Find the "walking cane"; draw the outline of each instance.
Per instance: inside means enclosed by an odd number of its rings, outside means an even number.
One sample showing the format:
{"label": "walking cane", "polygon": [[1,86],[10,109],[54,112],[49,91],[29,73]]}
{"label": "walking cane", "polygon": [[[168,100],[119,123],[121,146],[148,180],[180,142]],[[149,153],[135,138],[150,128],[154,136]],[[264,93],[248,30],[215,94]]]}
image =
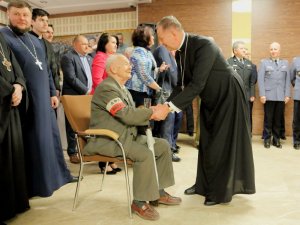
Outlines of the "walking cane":
{"label": "walking cane", "polygon": [[146,130],[147,142],[148,147],[152,153],[153,157],[154,164],[154,168],[157,181],[158,187],[159,187],[158,173],[157,171],[156,160],[155,156],[154,147],[155,141],[153,137],[151,128],[149,126]]}

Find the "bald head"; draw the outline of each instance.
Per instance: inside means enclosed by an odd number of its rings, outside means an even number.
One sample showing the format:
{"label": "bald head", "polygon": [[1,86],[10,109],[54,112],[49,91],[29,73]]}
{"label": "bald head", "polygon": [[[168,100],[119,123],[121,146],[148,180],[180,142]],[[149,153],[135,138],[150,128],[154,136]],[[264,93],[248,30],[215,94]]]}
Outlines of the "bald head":
{"label": "bald head", "polygon": [[86,55],[87,54],[89,50],[88,41],[86,37],[82,35],[77,35],[73,40],[73,44],[74,50],[78,53],[82,55]]}
{"label": "bald head", "polygon": [[270,44],[270,56],[273,60],[278,59],[279,59],[280,55],[280,51],[281,47],[279,43],[278,42],[274,42]]}
{"label": "bald head", "polygon": [[124,85],[129,78],[131,78],[131,66],[129,60],[122,54],[120,54],[116,53],[109,56],[106,62],[106,71],[108,75],[116,80],[122,85]]}

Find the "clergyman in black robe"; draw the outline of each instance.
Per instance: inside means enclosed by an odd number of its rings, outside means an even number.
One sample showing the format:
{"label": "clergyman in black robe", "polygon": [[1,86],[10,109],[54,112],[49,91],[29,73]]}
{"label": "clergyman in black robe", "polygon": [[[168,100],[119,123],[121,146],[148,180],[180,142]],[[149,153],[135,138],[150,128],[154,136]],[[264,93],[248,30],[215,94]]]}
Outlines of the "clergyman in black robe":
{"label": "clergyman in black robe", "polygon": [[203,195],[205,199],[204,203],[206,206],[230,202],[234,194],[255,194],[254,164],[253,161],[249,114],[243,82],[238,74],[231,68],[222,55],[219,48],[214,41],[207,37],[189,34],[184,32],[180,23],[174,16],[166,16],[158,23],[157,31],[159,39],[169,50],[178,50],[176,53],[176,59],[178,67],[178,83],[169,99],[169,105],[161,105],[162,118],[170,110],[180,111],[193,101],[198,95],[201,99],[200,116],[200,134],[197,175],[195,185],[185,191],[185,194],[196,194]]}
{"label": "clergyman in black robe", "polygon": [[[26,158],[25,164],[26,164],[28,191],[30,197],[38,196],[43,197],[51,196],[53,192],[65,184],[71,182],[73,179],[68,169],[64,159],[57,122],[56,121],[55,113],[53,108],[57,107],[58,101],[56,95],[56,91],[52,76],[47,65],[47,61],[45,49],[41,42],[34,36],[28,33],[31,23],[31,7],[27,2],[23,1],[16,2],[12,1],[8,5],[9,26],[5,27],[0,30],[8,44],[12,50],[20,66],[25,77],[29,100],[28,109],[25,115],[21,115],[23,130],[24,149]],[[23,15],[21,23],[19,15]]]}
{"label": "clergyman in black robe", "polygon": [[0,223],[13,217],[17,214],[29,209],[29,203],[27,193],[25,170],[24,152],[23,145],[21,124],[19,114],[19,108],[23,96],[23,103],[26,99],[24,92],[22,96],[22,89],[25,90],[25,81],[21,70],[14,56],[8,47],[1,33],[0,35],[0,114]]}

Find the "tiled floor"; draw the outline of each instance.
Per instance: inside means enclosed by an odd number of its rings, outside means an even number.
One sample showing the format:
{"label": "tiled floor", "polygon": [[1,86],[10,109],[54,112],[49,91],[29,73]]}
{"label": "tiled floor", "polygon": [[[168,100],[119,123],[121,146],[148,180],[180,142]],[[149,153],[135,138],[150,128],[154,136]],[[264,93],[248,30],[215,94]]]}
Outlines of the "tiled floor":
{"label": "tiled floor", "polygon": [[[185,189],[193,184],[195,179],[197,156],[197,151],[192,145],[193,141],[191,137],[181,134],[178,144],[182,146],[179,156],[183,159],[178,163],[174,163],[174,169],[176,181],[176,185],[168,189],[170,193],[182,197],[183,201],[180,206],[159,206],[160,219],[156,221],[145,221],[135,215],[130,219],[128,215],[123,171],[113,176],[106,176],[103,192],[99,192],[100,178],[96,164],[86,166],[86,175],[82,183],[79,198],[79,203],[75,212],[71,211],[76,184],[69,184],[56,191],[52,197],[46,198],[35,198],[30,201],[31,209],[8,222],[8,225],[119,225],[161,224],[166,225],[261,225],[300,225],[300,152],[293,149],[290,138],[283,142],[283,150],[272,147],[268,150],[263,147],[262,141],[258,136],[253,138],[253,146],[256,174],[256,181],[257,193],[253,195],[236,195],[230,204],[207,207],[203,205],[204,198],[200,196],[185,196],[183,193]],[[69,165],[73,174],[77,173],[78,169],[77,165]]]}

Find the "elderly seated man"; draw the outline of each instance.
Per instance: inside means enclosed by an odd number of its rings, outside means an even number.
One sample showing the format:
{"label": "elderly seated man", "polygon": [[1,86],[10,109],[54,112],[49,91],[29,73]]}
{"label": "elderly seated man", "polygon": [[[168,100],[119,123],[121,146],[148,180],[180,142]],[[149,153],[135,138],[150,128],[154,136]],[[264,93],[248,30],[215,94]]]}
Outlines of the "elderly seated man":
{"label": "elderly seated man", "polygon": [[[150,119],[156,119],[158,112],[155,107],[147,108],[136,108],[132,98],[130,94],[124,85],[131,76],[131,66],[127,58],[120,54],[114,54],[109,57],[106,64],[106,69],[108,76],[97,88],[93,96],[91,114],[90,128],[107,129],[112,130],[120,135],[120,140],[124,147],[126,156],[134,162],[133,167],[133,201],[131,207],[134,213],[145,219],[152,220],[156,220],[160,217],[158,213],[153,207],[158,203],[168,205],[177,205],[181,203],[181,198],[170,195],[163,189],[175,184],[174,179],[170,146],[167,141],[163,139],[155,138],[154,150],[155,152],[159,186],[158,187],[154,166],[154,162],[152,152],[148,149],[146,136],[138,134],[137,130],[137,126],[147,126]],[[117,156],[121,155],[121,151],[115,143],[106,137],[99,137],[90,139],[84,150],[85,154],[101,154],[111,156]]]}

